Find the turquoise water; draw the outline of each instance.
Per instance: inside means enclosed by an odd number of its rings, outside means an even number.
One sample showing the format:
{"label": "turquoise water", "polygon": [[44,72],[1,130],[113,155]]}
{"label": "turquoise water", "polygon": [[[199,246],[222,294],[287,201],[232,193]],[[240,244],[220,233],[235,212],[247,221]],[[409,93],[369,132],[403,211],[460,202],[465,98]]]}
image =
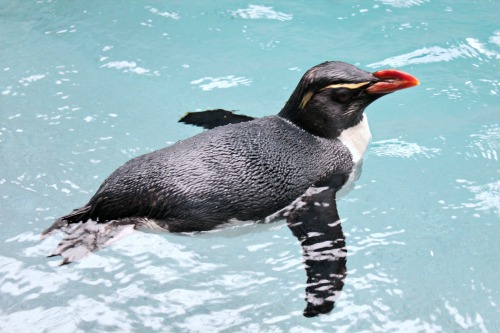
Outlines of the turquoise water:
{"label": "turquoise water", "polygon": [[[500,124],[499,89],[500,30],[498,1],[440,1],[422,0],[257,2],[221,1],[190,3],[174,1],[0,1],[0,210],[0,332],[492,332],[500,332],[500,269],[498,265],[500,226]],[[78,263],[58,268],[58,260],[44,257],[55,247],[61,235],[40,241],[39,233],[57,217],[85,203],[108,174],[130,158],[199,133],[200,129],[176,123],[186,111],[222,107],[256,117],[278,113],[306,69],[326,60],[344,60],[369,71],[397,67],[418,77],[422,85],[380,99],[367,110],[374,139],[365,157],[363,173],[354,190],[338,201],[348,248],[348,274],[341,296],[330,314],[314,318],[303,318],[305,278],[299,244],[283,222],[230,228],[214,233],[190,236],[138,232]]]}

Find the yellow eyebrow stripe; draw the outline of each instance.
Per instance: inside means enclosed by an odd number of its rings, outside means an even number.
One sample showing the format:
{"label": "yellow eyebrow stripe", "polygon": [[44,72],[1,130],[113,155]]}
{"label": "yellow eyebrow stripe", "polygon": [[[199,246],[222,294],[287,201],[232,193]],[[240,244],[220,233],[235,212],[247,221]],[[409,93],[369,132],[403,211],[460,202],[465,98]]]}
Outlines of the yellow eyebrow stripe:
{"label": "yellow eyebrow stripe", "polygon": [[327,89],[344,88],[352,89],[356,89],[369,84],[371,82],[363,82],[359,83],[345,83],[335,84],[329,85],[321,89],[320,91]]}
{"label": "yellow eyebrow stripe", "polygon": [[300,109],[304,109],[305,105],[307,104],[314,94],[313,92],[309,91],[304,96],[301,102],[299,107]]}
{"label": "yellow eyebrow stripe", "polygon": [[[356,89],[367,85],[371,83],[369,82],[363,82],[359,83],[344,83],[334,84],[326,86],[318,91],[322,91],[326,89],[345,88],[350,89]],[[309,91],[304,96],[299,106],[300,109],[303,109],[313,96],[315,92]]]}

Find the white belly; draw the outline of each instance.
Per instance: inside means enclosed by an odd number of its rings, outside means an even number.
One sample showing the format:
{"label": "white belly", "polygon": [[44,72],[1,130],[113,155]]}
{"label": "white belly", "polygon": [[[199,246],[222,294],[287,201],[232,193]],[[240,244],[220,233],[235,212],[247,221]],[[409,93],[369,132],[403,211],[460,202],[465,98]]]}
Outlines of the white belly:
{"label": "white belly", "polygon": [[341,132],[339,139],[349,150],[353,158],[353,162],[356,164],[361,160],[366,150],[371,139],[371,135],[366,115],[363,115],[363,118],[361,122],[355,126],[347,129]]}

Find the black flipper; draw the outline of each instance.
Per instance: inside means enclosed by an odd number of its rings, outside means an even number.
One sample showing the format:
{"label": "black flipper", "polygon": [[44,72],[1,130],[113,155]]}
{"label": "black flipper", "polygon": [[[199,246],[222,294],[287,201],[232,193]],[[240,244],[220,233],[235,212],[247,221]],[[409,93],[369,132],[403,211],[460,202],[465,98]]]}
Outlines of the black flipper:
{"label": "black flipper", "polygon": [[216,109],[212,110],[209,110],[197,112],[189,112],[182,118],[178,121],[186,124],[198,126],[202,127],[206,129],[211,129],[217,127],[226,125],[236,123],[246,122],[254,119],[253,117],[242,115],[235,114],[234,111],[229,111],[221,109]]}
{"label": "black flipper", "polygon": [[340,292],[343,287],[346,274],[346,253],[345,240],[337,210],[335,196],[337,187],[312,187],[302,196],[293,203],[287,217],[288,226],[300,242],[303,250],[303,258],[307,274],[306,300],[308,305],[304,311],[304,316],[312,317],[327,313],[333,309],[335,300],[340,296]]}

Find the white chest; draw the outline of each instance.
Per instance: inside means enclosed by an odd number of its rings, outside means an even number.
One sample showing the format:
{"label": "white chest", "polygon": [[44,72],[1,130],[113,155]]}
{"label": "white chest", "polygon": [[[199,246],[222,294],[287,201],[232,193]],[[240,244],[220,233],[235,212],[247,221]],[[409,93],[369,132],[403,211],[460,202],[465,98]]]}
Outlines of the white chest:
{"label": "white chest", "polygon": [[339,139],[349,150],[353,158],[353,162],[356,164],[361,160],[371,139],[371,135],[366,115],[363,115],[363,118],[361,122],[355,126],[347,129],[342,132]]}

